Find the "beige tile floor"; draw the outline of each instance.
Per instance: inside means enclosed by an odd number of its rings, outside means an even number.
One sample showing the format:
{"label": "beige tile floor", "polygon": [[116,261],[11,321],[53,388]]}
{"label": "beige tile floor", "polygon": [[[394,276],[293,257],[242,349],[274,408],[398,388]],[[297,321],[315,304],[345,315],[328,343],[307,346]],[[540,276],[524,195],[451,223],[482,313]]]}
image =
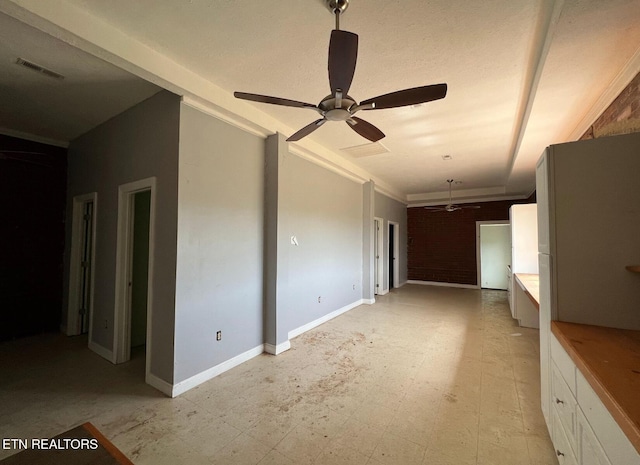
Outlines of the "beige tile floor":
{"label": "beige tile floor", "polygon": [[[136,464],[208,464],[287,465],[292,464],[423,465],[551,465],[557,463],[539,407],[538,331],[518,327],[510,316],[505,292],[407,285],[379,299],[375,305],[359,307],[292,340],[292,349],[278,356],[262,355],[172,400],[143,383],[144,357],[139,356],[129,363],[115,367],[86,349],[86,339],[49,335],[0,344],[0,438],[52,437],[85,421],[91,421]],[[14,452],[0,450],[0,459]]]}

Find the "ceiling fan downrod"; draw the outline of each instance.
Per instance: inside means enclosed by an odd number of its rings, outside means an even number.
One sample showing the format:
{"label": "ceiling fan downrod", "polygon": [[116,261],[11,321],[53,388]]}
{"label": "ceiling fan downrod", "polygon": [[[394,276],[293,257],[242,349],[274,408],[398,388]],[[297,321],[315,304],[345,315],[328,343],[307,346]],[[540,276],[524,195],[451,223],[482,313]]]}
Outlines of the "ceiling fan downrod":
{"label": "ceiling fan downrod", "polygon": [[326,0],[326,4],[329,9],[335,16],[336,21],[336,25],[335,29],[340,31],[340,15],[345,12],[349,5],[349,0]]}

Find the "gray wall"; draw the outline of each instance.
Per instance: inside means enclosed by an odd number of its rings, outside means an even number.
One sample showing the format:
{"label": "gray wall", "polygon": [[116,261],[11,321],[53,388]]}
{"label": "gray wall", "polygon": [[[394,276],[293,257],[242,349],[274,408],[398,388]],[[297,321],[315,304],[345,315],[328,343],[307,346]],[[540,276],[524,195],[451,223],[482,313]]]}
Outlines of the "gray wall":
{"label": "gray wall", "polygon": [[374,222],[375,204],[375,187],[372,180],[363,184],[362,188],[363,202],[363,256],[362,267],[363,285],[362,298],[371,302],[375,297],[375,234],[374,230],[375,226]]}
{"label": "gray wall", "polygon": [[388,276],[389,264],[388,243],[389,239],[388,228],[389,221],[394,222],[399,224],[399,272],[398,281],[400,286],[408,280],[407,255],[407,209],[406,205],[382,194],[376,191],[375,194],[374,216],[384,220],[383,228],[384,234],[383,273],[383,280],[382,289],[388,289]]}
{"label": "gray wall", "polygon": [[[263,344],[263,254],[264,140],[234,127],[183,104],[181,108],[178,204],[178,230],[175,341],[175,384]],[[216,341],[216,331],[222,331],[222,341]]]}
{"label": "gray wall", "polygon": [[[345,178],[292,154],[286,154],[279,168],[278,257],[278,310],[284,318],[284,328],[287,332],[298,328],[343,307],[358,301],[362,298],[363,208],[363,191],[361,185]],[[297,236],[298,246],[290,244],[293,235]]]}
{"label": "gray wall", "polygon": [[157,202],[155,232],[155,254],[153,276],[153,303],[151,373],[168,383],[173,381],[173,350],[177,200],[178,138],[180,98],[168,92],[161,92],[115,117],[73,141],[69,146],[66,248],[65,261],[65,312],[68,302],[69,258],[71,241],[72,197],[97,191],[97,212],[94,311],[92,329],[93,341],[109,350],[113,350],[115,291],[116,241],[118,205],[118,186],[127,183],[155,176],[157,180]]}

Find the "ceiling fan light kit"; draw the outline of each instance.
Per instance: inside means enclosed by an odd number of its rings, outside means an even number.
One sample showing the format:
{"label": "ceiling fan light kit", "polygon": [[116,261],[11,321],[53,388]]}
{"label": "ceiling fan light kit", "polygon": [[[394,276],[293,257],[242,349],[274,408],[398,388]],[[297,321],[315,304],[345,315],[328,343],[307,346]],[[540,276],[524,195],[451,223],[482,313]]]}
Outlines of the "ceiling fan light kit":
{"label": "ceiling fan light kit", "polygon": [[370,123],[353,115],[362,110],[368,111],[416,105],[444,98],[447,92],[447,84],[428,85],[389,93],[363,101],[359,103],[348,94],[355,72],[358,50],[358,35],[340,29],[340,17],[348,8],[350,0],[326,0],[327,7],[335,16],[336,28],[331,32],[328,57],[328,72],[331,94],[322,99],[318,105],[281,98],[243,92],[233,92],[236,98],[262,103],[301,108],[313,109],[320,114],[321,118],[307,125],[289,137],[286,141],[297,141],[310,134],[328,121],[343,121],[355,132],[372,142],[377,142],[386,136],[382,131]]}

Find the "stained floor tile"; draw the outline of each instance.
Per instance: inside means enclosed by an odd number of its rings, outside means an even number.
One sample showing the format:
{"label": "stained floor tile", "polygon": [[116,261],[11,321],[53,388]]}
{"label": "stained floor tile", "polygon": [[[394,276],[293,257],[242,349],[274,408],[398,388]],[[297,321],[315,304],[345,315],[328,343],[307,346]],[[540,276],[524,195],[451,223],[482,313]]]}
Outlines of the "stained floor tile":
{"label": "stained floor tile", "polygon": [[[0,436],[17,438],[50,437],[90,420],[137,464],[185,463],[239,465],[337,464],[368,465],[473,465],[554,464],[554,453],[540,409],[538,331],[518,327],[510,315],[505,292],[407,285],[379,298],[375,305],[362,305],[292,340],[292,349],[278,356],[261,355],[171,400],[144,383],[144,353],[134,353],[131,362],[116,367],[88,350],[86,338],[51,334],[0,344]],[[0,449],[0,459],[15,452]]]}

